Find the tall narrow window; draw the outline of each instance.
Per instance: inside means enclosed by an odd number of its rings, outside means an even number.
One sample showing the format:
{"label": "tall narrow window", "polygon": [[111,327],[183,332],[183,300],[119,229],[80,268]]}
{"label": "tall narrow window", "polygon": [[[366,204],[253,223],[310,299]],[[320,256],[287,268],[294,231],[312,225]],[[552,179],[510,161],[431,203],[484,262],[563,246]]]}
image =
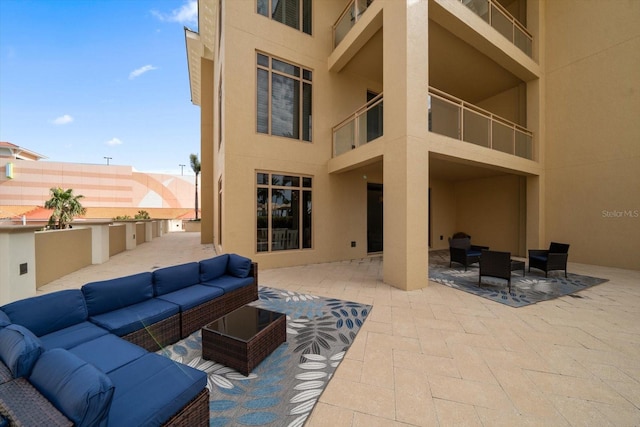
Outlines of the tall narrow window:
{"label": "tall narrow window", "polygon": [[312,0],[257,0],[257,13],[296,29],[310,35],[312,34]]}
{"label": "tall narrow window", "polygon": [[256,252],[270,252],[312,248],[312,178],[298,176],[259,172],[256,181],[257,185],[256,196],[257,219]]}
{"label": "tall narrow window", "polygon": [[312,75],[311,71],[266,55],[257,53],[257,67],[256,126],[257,132],[312,142]]}

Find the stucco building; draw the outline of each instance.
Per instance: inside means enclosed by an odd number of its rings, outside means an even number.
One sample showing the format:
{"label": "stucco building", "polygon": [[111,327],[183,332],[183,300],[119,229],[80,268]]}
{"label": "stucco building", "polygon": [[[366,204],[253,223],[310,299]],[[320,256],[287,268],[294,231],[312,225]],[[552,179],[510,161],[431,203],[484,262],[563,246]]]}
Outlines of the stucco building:
{"label": "stucco building", "polygon": [[384,281],[407,290],[427,286],[429,250],[448,248],[447,238],[460,230],[471,235],[473,242],[522,256],[553,241],[570,243],[569,261],[639,269],[640,200],[640,2],[586,0],[259,0],[245,1],[199,0],[199,31],[185,30],[192,102],[201,107],[202,241],[215,243],[221,251],[243,253],[267,267],[356,259],[372,253],[384,253]]}

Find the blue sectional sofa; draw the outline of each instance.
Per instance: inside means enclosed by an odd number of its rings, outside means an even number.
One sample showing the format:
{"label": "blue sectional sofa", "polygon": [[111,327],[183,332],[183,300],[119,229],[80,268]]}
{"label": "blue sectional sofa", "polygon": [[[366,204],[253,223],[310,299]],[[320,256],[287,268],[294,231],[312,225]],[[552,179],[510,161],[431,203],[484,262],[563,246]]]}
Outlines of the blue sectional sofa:
{"label": "blue sectional sofa", "polygon": [[0,307],[0,425],[53,425],[104,426],[209,425],[209,397],[206,374],[153,352],[186,336],[226,313],[257,299],[257,263],[235,254],[225,254],[210,259],[109,280],[86,283],[81,289],[65,290],[21,300]]}

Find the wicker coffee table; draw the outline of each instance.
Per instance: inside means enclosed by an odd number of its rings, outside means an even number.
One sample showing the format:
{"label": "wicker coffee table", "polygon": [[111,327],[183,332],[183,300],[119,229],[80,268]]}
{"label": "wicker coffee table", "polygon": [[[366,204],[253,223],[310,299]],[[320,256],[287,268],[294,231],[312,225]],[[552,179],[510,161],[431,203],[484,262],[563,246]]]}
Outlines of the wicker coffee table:
{"label": "wicker coffee table", "polygon": [[210,323],[202,328],[202,353],[204,359],[212,360],[234,369],[246,376],[266,357],[280,345],[286,341],[286,315],[246,305]]}

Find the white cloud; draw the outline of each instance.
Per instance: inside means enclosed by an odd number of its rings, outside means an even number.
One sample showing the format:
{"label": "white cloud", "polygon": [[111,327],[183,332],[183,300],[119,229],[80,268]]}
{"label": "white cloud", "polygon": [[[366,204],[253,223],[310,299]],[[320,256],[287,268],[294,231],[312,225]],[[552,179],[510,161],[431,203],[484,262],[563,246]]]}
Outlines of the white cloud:
{"label": "white cloud", "polygon": [[64,125],[73,122],[73,117],[67,114],[64,115],[59,117],[55,119],[51,120],[51,123],[57,125]]}
{"label": "white cloud", "polygon": [[146,65],[137,69],[136,69],[129,74],[129,79],[131,80],[138,77],[143,74],[149,71],[155,70],[158,68],[151,65]]}
{"label": "white cloud", "polygon": [[197,24],[198,11],[197,6],[197,0],[189,0],[179,8],[173,10],[169,13],[163,13],[156,10],[152,10],[151,13],[158,19],[163,22],[175,22],[183,24]]}
{"label": "white cloud", "polygon": [[105,143],[106,145],[111,146],[115,146],[123,144],[123,143],[119,138],[115,138],[115,137]]}

